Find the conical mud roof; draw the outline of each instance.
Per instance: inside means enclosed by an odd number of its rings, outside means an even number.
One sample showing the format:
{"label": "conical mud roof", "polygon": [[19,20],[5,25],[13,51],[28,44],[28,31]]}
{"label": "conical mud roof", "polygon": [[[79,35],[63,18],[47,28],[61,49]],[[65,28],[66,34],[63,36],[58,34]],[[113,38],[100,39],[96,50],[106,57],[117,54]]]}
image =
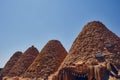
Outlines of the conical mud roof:
{"label": "conical mud roof", "polygon": [[37,49],[37,47],[36,49],[33,45],[32,47],[28,48],[24,53],[19,59],[10,71],[7,76],[12,76],[10,77],[15,76],[19,76],[25,72],[27,68],[31,65],[34,59],[35,59],[39,52]]}
{"label": "conical mud roof", "polygon": [[[119,37],[105,27],[105,25],[98,21],[95,21],[91,22],[86,25],[85,25],[83,29],[75,40],[69,52],[69,53],[65,59],[62,65],[60,66],[64,67],[65,66],[74,64],[79,62],[80,63],[85,63],[83,62],[90,64],[95,64],[101,62],[101,60],[103,61],[110,62],[114,64],[118,67],[120,68],[120,41]],[[103,58],[99,60],[98,58]]]}
{"label": "conical mud roof", "polygon": [[21,56],[22,54],[22,52],[18,51],[16,52],[15,52],[5,65],[1,72],[2,76],[6,76],[13,66]]}
{"label": "conical mud roof", "polygon": [[44,47],[41,51],[40,53],[29,68],[27,69],[23,76],[26,77],[33,77],[31,78],[35,77],[39,77],[43,78],[48,77],[48,76],[56,71],[65,57],[66,57],[67,53],[67,52],[60,42],[61,41],[55,40],[50,40]]}

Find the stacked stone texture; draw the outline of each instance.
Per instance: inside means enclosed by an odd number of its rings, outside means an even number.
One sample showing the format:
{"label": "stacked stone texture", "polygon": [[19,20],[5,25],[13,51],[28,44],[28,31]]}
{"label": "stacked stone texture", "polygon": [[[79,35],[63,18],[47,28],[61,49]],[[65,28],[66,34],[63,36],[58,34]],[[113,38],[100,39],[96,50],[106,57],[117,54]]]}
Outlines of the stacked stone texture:
{"label": "stacked stone texture", "polygon": [[21,57],[22,53],[23,52],[18,51],[16,52],[15,52],[5,65],[1,72],[0,73],[2,77],[6,76],[13,66],[14,64],[15,66],[15,64],[20,57]]}
{"label": "stacked stone texture", "polygon": [[24,52],[24,53],[19,59],[16,63],[12,68],[8,74],[7,76],[13,77],[16,76],[21,76],[32,63],[39,53],[39,51],[33,46],[29,48]]}
{"label": "stacked stone texture", "polygon": [[[75,63],[80,61],[90,64],[97,64],[101,61],[98,61],[95,57],[96,54],[100,54],[105,57],[104,58],[106,62],[110,62],[114,64],[120,69],[120,41],[119,37],[112,32],[108,29],[105,26],[105,25],[98,21],[95,21],[91,22],[84,26],[83,30],[80,33],[73,43],[73,44],[70,50],[68,55],[67,55],[60,68],[61,69],[63,67],[74,64]],[[105,47],[108,46],[109,48]]]}
{"label": "stacked stone texture", "polygon": [[32,78],[37,77],[45,79],[46,78],[51,74],[53,74],[56,70],[57,72],[57,70],[61,63],[63,61],[67,54],[67,52],[60,42],[61,41],[56,40],[52,40],[48,42],[41,51],[40,53],[34,61],[26,71],[23,76],[26,77]]}

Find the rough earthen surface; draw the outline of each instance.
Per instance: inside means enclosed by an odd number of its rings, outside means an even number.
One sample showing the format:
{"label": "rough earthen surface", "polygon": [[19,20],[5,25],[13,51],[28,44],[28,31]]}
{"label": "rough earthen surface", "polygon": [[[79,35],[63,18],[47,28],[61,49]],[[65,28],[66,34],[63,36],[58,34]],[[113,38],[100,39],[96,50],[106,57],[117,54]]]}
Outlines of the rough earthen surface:
{"label": "rough earthen surface", "polygon": [[61,41],[56,40],[52,40],[48,42],[41,51],[40,53],[35,60],[26,71],[23,76],[26,77],[32,78],[37,77],[45,79],[46,78],[51,74],[55,72],[55,70],[56,72],[62,61],[63,61],[67,54],[67,52],[60,42]]}
{"label": "rough earthen surface", "polygon": [[7,76],[13,77],[14,76],[19,76],[25,72],[27,68],[31,65],[33,61],[37,56],[39,53],[39,51],[33,46],[29,48],[24,52],[24,53],[19,59],[10,71]]}
{"label": "rough earthen surface", "polygon": [[22,52],[18,51],[13,54],[13,55],[5,65],[1,72],[2,77],[3,76],[6,76],[11,69],[15,64],[20,57],[22,56]]}
{"label": "rough earthen surface", "polygon": [[[105,25],[98,21],[94,21],[92,22],[91,22],[84,26],[83,30],[80,33],[73,43],[73,44],[69,52],[69,53],[65,59],[61,66],[62,67],[66,66],[71,65],[80,61],[81,61],[88,64],[97,64],[102,61],[110,62],[114,64],[120,69],[120,41],[119,37],[112,32],[108,29],[107,29]],[[101,56],[104,58],[102,59],[96,59],[96,54],[98,57]]]}

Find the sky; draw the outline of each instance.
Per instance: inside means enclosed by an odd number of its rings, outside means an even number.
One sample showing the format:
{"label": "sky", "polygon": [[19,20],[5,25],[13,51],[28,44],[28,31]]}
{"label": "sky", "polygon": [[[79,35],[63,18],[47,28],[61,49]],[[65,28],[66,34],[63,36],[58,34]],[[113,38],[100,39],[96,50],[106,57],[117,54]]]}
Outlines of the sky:
{"label": "sky", "polygon": [[16,51],[20,51],[24,52],[25,50],[33,45],[40,51],[45,45],[49,40],[55,39],[61,41],[61,42],[68,52],[73,42],[82,29],[84,25],[91,21],[100,21],[107,26],[107,28],[114,32],[116,35],[120,36],[120,25],[119,27],[120,21],[120,0],[0,0],[0,67],[3,67],[10,58]]}

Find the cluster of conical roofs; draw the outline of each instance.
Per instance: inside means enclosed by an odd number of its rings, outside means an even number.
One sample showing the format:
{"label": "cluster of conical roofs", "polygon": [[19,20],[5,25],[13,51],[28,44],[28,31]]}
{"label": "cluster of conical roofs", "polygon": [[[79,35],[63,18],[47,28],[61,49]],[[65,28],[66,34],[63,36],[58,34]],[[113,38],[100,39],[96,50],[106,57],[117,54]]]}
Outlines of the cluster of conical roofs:
{"label": "cluster of conical roofs", "polygon": [[[100,63],[104,62],[108,62],[111,63],[116,66],[117,69],[120,69],[120,38],[108,29],[107,29],[105,25],[98,21],[92,21],[94,22],[90,22],[84,26],[82,30],[79,34],[78,36],[73,43],[71,48],[68,53],[63,46],[60,41],[56,40],[52,40],[48,41],[48,42],[40,52],[33,46],[29,48],[23,53],[19,51],[15,52],[13,55],[6,64],[2,71],[0,71],[0,77],[14,77],[16,76],[24,78],[34,78],[36,77],[40,79],[41,80],[47,80],[49,76],[50,76],[56,72],[57,72],[57,75],[59,75],[59,71],[63,68],[70,66],[72,66],[78,63],[79,64],[97,65]],[[69,79],[62,79],[65,80],[71,80]],[[57,79],[55,80],[59,80],[61,79]],[[48,79],[51,80],[53,79]],[[78,79],[73,79],[76,80]],[[82,79],[85,80],[87,79]]]}

